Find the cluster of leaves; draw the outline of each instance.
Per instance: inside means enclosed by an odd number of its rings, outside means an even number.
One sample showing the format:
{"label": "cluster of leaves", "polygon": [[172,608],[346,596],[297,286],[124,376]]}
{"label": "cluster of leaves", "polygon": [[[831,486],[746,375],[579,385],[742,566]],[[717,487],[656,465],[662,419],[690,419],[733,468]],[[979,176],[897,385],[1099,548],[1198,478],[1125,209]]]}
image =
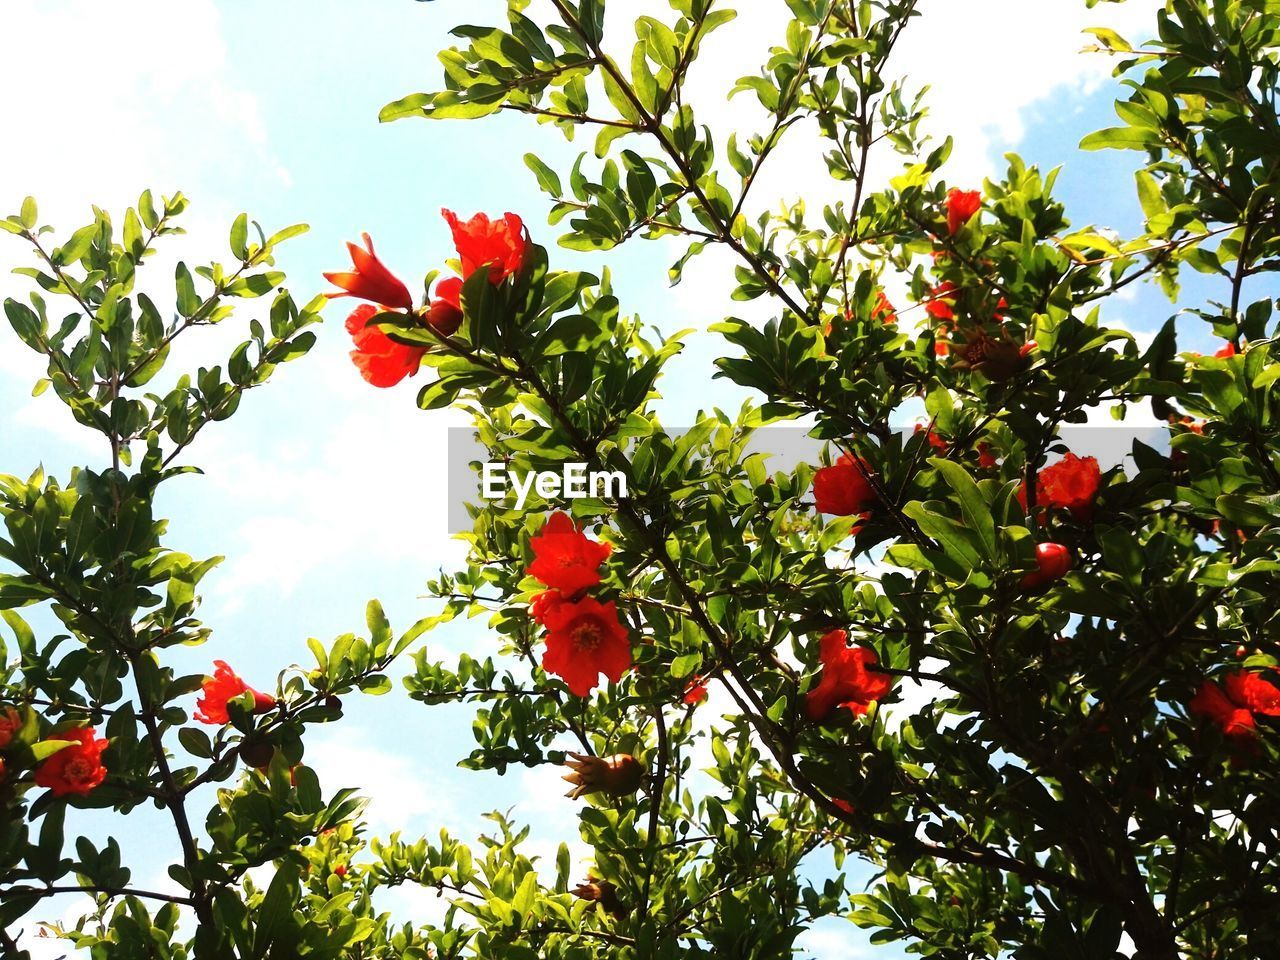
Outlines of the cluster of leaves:
{"label": "cluster of leaves", "polygon": [[[1132,94],[1116,108],[1126,126],[1089,136],[1081,146],[1145,151],[1136,181],[1147,229],[1134,239],[1071,223],[1048,175],[1011,156],[1005,177],[985,184],[979,214],[949,225],[942,171],[950,144],[930,149],[917,132],[925,101],[887,79],[886,63],[916,4],[787,0],[794,19],[765,69],[730,90],[756,95],[768,121],[744,143],[699,125],[681,90],[701,46],[733,13],[713,0],[671,0],[672,17],[637,19],[628,68],[611,57],[600,0],[552,0],[544,23],[513,0],[504,26],[458,28],[462,46],[442,53],[447,89],[390,103],[382,117],[471,118],[511,109],[596,140],[565,177],[528,156],[569,249],[608,249],[636,237],[686,237],[689,248],[670,274],[713,245],[738,257],[736,299],[770,297],[778,316],[764,325],[731,318],[713,327],[740,353],[719,361],[719,373],[759,396],[736,414],[698,413],[693,430],[669,435],[652,410],[662,365],[678,345],[650,346],[600,285],[562,280],[568,300],[536,296],[544,254],[495,315],[488,291],[464,298],[466,349],[433,354],[442,379],[423,394],[471,410],[489,456],[527,470],[574,459],[627,477],[628,498],[474,507],[469,569],[431,583],[450,617],[483,613],[504,644],[500,658],[447,664],[421,653],[409,691],[426,703],[477,702],[472,768],[561,762],[566,749],[644,757],[649,773],[644,794],[584,804],[580,832],[594,852],[588,914],[565,913],[564,880],[534,889],[517,846],[491,845],[480,874],[455,840],[419,852],[435,870],[417,881],[449,891],[460,910],[441,929],[467,929],[480,956],[780,956],[813,919],[835,913],[930,956],[1113,957],[1126,933],[1142,958],[1263,956],[1280,942],[1274,917],[1255,908],[1277,895],[1276,731],[1263,716],[1247,757],[1186,707],[1203,681],[1231,665],[1263,674],[1274,668],[1278,474],[1273,298],[1249,300],[1250,281],[1278,264],[1276,63],[1280,16],[1272,3],[1169,0],[1146,47],[1094,30]],[[540,629],[527,605],[541,587],[525,574],[542,508],[597,523],[614,548],[604,581],[634,631],[635,668],[621,683],[579,700],[538,668]],[[1106,406],[1118,420],[1148,405],[1171,426],[1172,453],[1134,443],[1135,472],[1106,470],[1090,512],[1038,507],[1036,474],[1063,447],[1061,429]],[[837,626],[877,652],[881,671],[938,691],[932,703],[816,724],[803,709],[818,674],[815,635]],[[811,468],[772,474],[748,443],[759,426],[796,419],[864,463],[877,496],[866,517],[821,518],[811,509]],[[849,185],[850,199],[812,222],[800,203],[749,216],[758,172],[801,121],[815,121],[833,178]],[[1182,265],[1219,278],[1225,295],[1168,321],[1149,349],[1101,320],[1106,300],[1132,283],[1156,282],[1173,298]],[[816,882],[805,858],[817,851],[865,857],[881,869],[873,890],[852,893],[842,877]],[[1047,590],[1024,587],[1036,543],[1069,547],[1077,569]],[[882,142],[907,158],[886,189],[876,189],[867,166]],[[725,696],[713,721],[682,693],[695,677]],[[1178,350],[1178,337],[1211,333],[1231,344],[1218,358]],[[932,432],[906,435],[891,427],[920,397]],[[883,309],[884,286],[908,290],[912,304]],[[695,776],[702,745],[712,756],[711,781]],[[547,333],[568,322],[587,331],[582,341]],[[518,924],[509,886],[522,876]]]}
{"label": "cluster of leaves", "polygon": [[[49,360],[47,380],[78,420],[105,435],[111,464],[58,483],[3,478],[0,604],[18,643],[0,698],[20,707],[0,854],[0,921],[12,924],[53,893],[76,889],[97,896],[96,912],[65,935],[102,955],[588,958],[783,957],[814,920],[837,915],[933,957],[1095,958],[1119,955],[1124,933],[1144,960],[1267,957],[1276,943],[1277,730],[1262,712],[1246,743],[1187,709],[1207,676],[1276,669],[1280,470],[1275,411],[1274,302],[1249,293],[1277,264],[1277,60],[1280,14],[1271,0],[1169,0],[1146,46],[1095,30],[1132,93],[1117,109],[1124,126],[1088,137],[1083,147],[1136,149],[1145,231],[1129,240],[1070,222],[1048,175],[1013,157],[972,217],[952,223],[941,173],[950,149],[920,137],[925,100],[889,77],[888,58],[917,12],[913,0],[787,0],[792,22],[764,68],[724,92],[755,96],[766,115],[757,135],[727,138],[698,122],[683,90],[699,51],[734,14],[717,0],[670,0],[671,16],[638,19],[625,68],[609,54],[604,0],[551,0],[541,23],[527,0],[510,0],[502,27],[459,27],[462,48],[444,51],[445,89],[390,103],[382,117],[475,118],[510,109],[596,140],[567,174],[527,157],[570,249],[605,250],[635,238],[685,238],[671,277],[712,246],[737,257],[734,298],[768,298],[777,316],[761,325],[730,317],[714,327],[730,349],[716,372],[753,394],[737,413],[698,412],[687,431],[666,430],[654,409],[662,374],[683,336],[655,337],[622,311],[608,274],[558,273],[533,242],[521,270],[497,284],[478,269],[462,285],[463,326],[447,336],[407,314],[381,313],[376,324],[435,370],[418,405],[469,409],[490,457],[523,472],[573,460],[626,478],[627,498],[473,506],[468,568],[431,583],[444,608],[397,639],[374,603],[369,635],[311,644],[317,667],[283,672],[269,710],[240,695],[213,738],[192,727],[178,700],[203,684],[163,665],[167,647],[206,639],[194,592],[211,565],[164,548],[152,498],[196,433],[309,346],[319,302],[298,308],[284,292],[227,363],[148,394],[175,337],[277,287],[271,251],[290,231],[250,242],[247,217],[232,226],[233,267],[177,268],[172,322],[133,286],[144,256],[185,204],[143,197],[116,241],[107,215],[48,250],[32,203],[0,227],[34,245],[38,286],[72,306],[53,323],[43,294],[5,309],[19,337]],[[476,747],[462,764],[484,770],[631,754],[647,768],[642,791],[581,801],[578,827],[594,863],[579,886],[567,843],[545,873],[509,818],[478,842],[365,838],[350,791],[327,798],[303,761],[305,727],[337,717],[348,691],[385,692],[389,661],[437,623],[480,613],[502,642],[497,657],[442,662],[420,651],[406,686],[423,704],[474,703]],[[615,601],[634,639],[632,671],[583,699],[542,670],[530,539],[554,507],[568,509],[613,546],[599,589]],[[1107,404],[1119,419],[1147,404],[1170,425],[1171,453],[1134,443],[1135,471],[1107,470],[1086,511],[1045,509],[1035,480],[1071,425]],[[168,810],[177,841],[174,894],[134,889],[116,843],[63,840],[67,804],[128,811],[146,802]],[[860,462],[875,495],[864,518],[815,512],[812,466],[777,472],[751,445],[761,427],[795,421]],[[817,635],[843,628],[896,684],[881,708],[814,719],[805,707],[820,675]],[[817,129],[831,175],[850,195],[814,219],[800,202],[754,212],[759,173],[797,129]],[[1225,294],[1170,321],[1147,349],[1101,320],[1107,299],[1130,284],[1154,282],[1174,296],[1183,264],[1217,279]],[[108,737],[105,783],[73,799],[38,795],[28,776],[63,729],[93,723]],[[440,922],[399,922],[377,906],[379,891],[409,883],[450,902]],[[1076,569],[1040,590],[1025,587],[1036,543],[1069,548]],[[41,642],[14,609],[47,601],[66,631]],[[240,762],[197,833],[187,809]],[[1229,340],[1222,357],[1178,351],[1189,330]],[[842,872],[851,853],[876,867],[872,888],[855,891]],[[897,151],[902,170],[880,189],[868,169]],[[894,429],[919,401],[930,418],[927,433]],[[936,693],[930,703],[905,703],[917,683]],[[248,871],[271,864],[264,890]]]}
{"label": "cluster of leaves", "polygon": [[[285,276],[273,268],[276,246],[306,229],[301,224],[267,236],[243,214],[230,229],[231,262],[191,268],[179,261],[169,304],[142,291],[145,268],[159,241],[177,233],[187,202],[180,194],[158,203],[149,191],[124,216],[121,230],[104,210],[58,245],[30,199],[0,229],[29,244],[39,264],[16,271],[36,281],[29,303],[7,299],[4,311],[18,338],[48,363],[36,393],[51,387],[77,421],[103,436],[101,465],[75,469],[63,484],[38,470],[26,480],[0,475],[0,611],[15,643],[0,638],[0,719],[21,718],[0,745],[0,926],[9,931],[55,894],[88,893],[94,907],[78,924],[50,928],[100,956],[263,956],[305,946],[335,958],[370,934],[340,909],[354,894],[300,897],[299,876],[308,863],[306,845],[328,832],[352,827],[365,803],[346,788],[325,798],[314,773],[302,764],[305,728],[341,716],[340,696],[356,689],[379,694],[391,687],[384,670],[417,634],[395,637],[376,602],[368,608],[370,639],[346,635],[328,646],[312,641],[317,667],[282,670],[267,712],[254,713],[252,698],[233,697],[213,737],[191,721],[188,697],[207,683],[201,675],[178,675],[166,661],[166,650],[207,641],[210,632],[197,618],[199,584],[222,558],[198,559],[164,545],[165,523],[153,510],[160,485],[196,469],[183,456],[205,426],[233,415],[246,391],[266,383],[278,366],[304,356],[314,343],[323,298],[299,306],[281,284]],[[165,811],[174,829],[170,892],[138,889],[107,818],[100,838],[65,836],[68,807],[128,814],[144,804]],[[182,374],[156,390],[174,342],[196,328],[229,323],[240,302],[270,299],[224,364]],[[47,790],[37,771],[60,751],[74,749],[64,735],[87,727],[104,741],[101,783],[82,775],[74,791]],[[275,878],[265,891],[255,889],[247,871],[275,862]],[[39,623],[18,611],[42,604],[55,631],[42,637]],[[5,957],[26,955],[13,932],[0,939]]]}

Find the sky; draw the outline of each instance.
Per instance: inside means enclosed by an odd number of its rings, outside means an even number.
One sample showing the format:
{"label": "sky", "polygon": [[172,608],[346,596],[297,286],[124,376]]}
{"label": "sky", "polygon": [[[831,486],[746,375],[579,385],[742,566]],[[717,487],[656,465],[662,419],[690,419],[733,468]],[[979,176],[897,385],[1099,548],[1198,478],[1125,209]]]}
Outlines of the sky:
{"label": "sky", "polygon": [[[440,84],[435,54],[456,22],[495,23],[506,5],[498,0],[273,0],[124,0],[8,0],[0,6],[0,36],[12,38],[0,63],[0,213],[12,213],[29,193],[64,237],[88,219],[90,202],[120,213],[145,188],[189,196],[188,232],[145,269],[158,303],[171,294],[172,261],[226,258],[227,227],[242,209],[269,231],[302,220],[313,230],[282,248],[279,262],[300,302],[325,288],[319,273],[345,267],[343,242],[369,230],[388,265],[406,279],[419,277],[452,253],[439,210],[521,212],[558,267],[612,268],[623,308],[667,330],[705,326],[728,314],[764,316],[769,305],[728,302],[730,262],[710,255],[673,290],[664,281],[678,244],[638,242],[600,256],[556,250],[544,198],[521,160],[530,149],[563,170],[577,153],[555,131],[507,114],[476,123],[377,122],[383,103]],[[387,392],[367,387],[350,365],[341,303],[329,311],[312,355],[280,370],[271,387],[249,394],[236,417],[207,431],[193,452],[206,474],[170,482],[160,498],[171,546],[197,556],[227,556],[203,584],[203,618],[215,631],[211,644],[174,653],[178,669],[201,673],[214,658],[229,660],[252,684],[269,686],[279,669],[307,658],[305,639],[362,630],[365,601],[378,596],[399,630],[432,610],[422,596],[427,578],[462,564],[463,548],[446,535],[441,448],[447,427],[465,422],[452,412],[417,412],[413,398],[425,375]],[[1073,221],[1135,232],[1140,219],[1132,185],[1133,155],[1076,153],[1079,137],[1110,122],[1118,87],[1105,57],[1081,54],[1084,26],[1106,24],[1138,37],[1153,20],[1151,0],[1088,9],[1072,0],[922,0],[923,17],[908,30],[895,64],[914,83],[931,85],[929,127],[957,140],[946,178],[965,187],[1003,170],[1002,154],[1014,149],[1043,168],[1066,164],[1057,189]],[[535,848],[550,854],[564,838],[586,859],[557,769],[513,770],[504,778],[454,768],[472,746],[469,707],[422,707],[399,690],[379,699],[348,698],[346,719],[308,735],[307,754],[327,791],[354,785],[371,798],[370,827],[381,833],[478,835],[483,811],[508,806],[532,826]],[[42,365],[6,330],[0,332],[0,472],[27,475],[39,463],[60,478],[75,464],[103,464],[103,440],[75,425],[51,393],[30,398]],[[781,0],[739,0],[746,13],[716,35],[690,79],[699,116],[722,131],[754,129],[762,118],[749,97],[722,99],[735,76],[762,63],[788,12]],[[754,194],[759,203],[803,195],[812,208],[843,197],[844,186],[829,181],[814,141],[801,137],[774,160]],[[736,405],[734,388],[707,380],[719,341],[698,337],[664,380],[668,421],[693,422],[685,397]],[[895,947],[871,948],[864,930],[832,920],[803,936],[806,955],[834,960],[901,957]],[[164,885],[167,855],[152,833],[168,823],[134,816],[119,835],[140,886]],[[1148,338],[1172,311],[1158,294],[1135,286],[1107,319]],[[429,634],[427,646],[441,656],[497,650],[480,619]],[[220,361],[243,332],[233,325],[191,337],[170,363]],[[25,280],[7,272],[29,261],[20,241],[0,235],[0,295],[26,298]],[[627,16],[667,10],[659,0],[614,0],[610,23],[616,38]],[[393,906],[418,919],[439,914],[434,896],[401,892]],[[891,176],[898,161],[880,157],[876,177]],[[65,903],[41,915],[56,920]]]}

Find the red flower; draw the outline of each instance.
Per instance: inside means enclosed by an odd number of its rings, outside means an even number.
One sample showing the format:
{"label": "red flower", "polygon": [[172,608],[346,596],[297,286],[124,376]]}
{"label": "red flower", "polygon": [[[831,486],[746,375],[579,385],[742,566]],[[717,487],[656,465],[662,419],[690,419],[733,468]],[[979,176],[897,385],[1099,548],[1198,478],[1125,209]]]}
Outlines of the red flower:
{"label": "red flower", "polygon": [[1235,356],[1238,352],[1234,342],[1228,341],[1225,345],[1214,354],[1214,358],[1225,359]]}
{"label": "red flower", "polygon": [[949,447],[948,442],[940,436],[937,432],[923,424],[915,424],[914,434],[925,433],[925,438],[927,443],[940,453],[945,454]]}
{"label": "red flower", "polygon": [[832,630],[820,640],[820,659],[824,668],[819,685],[806,694],[806,713],[810,720],[819,721],[825,718],[837,707],[845,707],[856,715],[865,714],[871,702],[881,699],[889,691],[892,684],[888,675],[868,671],[867,666],[877,663],[876,654],[870,649],[859,646],[849,647],[845,630]]}
{"label": "red flower", "polygon": [[977,191],[963,191],[953,188],[947,193],[946,204],[949,234],[955,235],[980,210],[982,202],[981,194]]}
{"label": "red flower", "polygon": [[1074,560],[1070,550],[1059,543],[1041,543],[1036,546],[1035,555],[1037,569],[1022,578],[1021,584],[1024,589],[1035,589],[1061,579],[1072,568]]}
{"label": "red flower", "polygon": [[1233,738],[1252,740],[1256,735],[1256,725],[1251,711],[1237,704],[1213,681],[1205,679],[1194,698],[1189,702],[1188,709],[1192,714],[1206,718],[1217,724],[1224,735]]}
{"label": "red flower", "polygon": [[540,533],[531,538],[530,545],[536,559],[528,566],[528,573],[548,586],[570,596],[599,583],[601,579],[599,567],[611,554],[611,545],[589,539],[566,513],[556,512],[547,520]]}
{"label": "red flower", "polygon": [[855,813],[855,808],[849,801],[839,798],[832,798],[832,804],[845,813],[851,815]]}
{"label": "red flower", "polygon": [[325,294],[330,298],[353,296],[391,309],[410,310],[413,306],[413,300],[406,286],[385,267],[376,255],[369,234],[362,234],[366,249],[362,249],[354,243],[347,244],[355,269],[350,272],[326,272],[323,277],[344,291]]}
{"label": "red flower", "polygon": [[991,453],[990,444],[984,441],[978,444],[978,463],[980,468],[985,469],[994,469],[998,464],[997,458]]}
{"label": "red flower", "polygon": [[1227,694],[1233,702],[1257,714],[1272,716],[1280,716],[1280,690],[1258,673],[1245,670],[1240,670],[1227,675],[1224,679],[1223,685]]}
{"label": "red flower", "polygon": [[395,386],[406,377],[415,375],[428,348],[402,344],[393,340],[376,325],[369,325],[369,321],[383,311],[372,305],[366,304],[358,307],[347,317],[346,330],[352,337],[355,349],[349,354],[365,380],[376,387],[385,388]]}
{"label": "red flower", "polygon": [[816,506],[821,513],[839,516],[862,514],[866,507],[876,501],[876,493],[866,476],[870,471],[865,462],[844,453],[834,465],[817,470],[813,479],[813,490]]}
{"label": "red flower", "polygon": [[681,700],[685,705],[694,706],[700,705],[708,699],[708,690],[703,676],[699,675],[692,678],[686,686]]}
{"label": "red flower", "polygon": [[950,281],[944,281],[931,290],[925,303],[926,311],[931,318],[945,322],[949,322],[955,319],[954,307],[958,289],[956,285]]}
{"label": "red flower", "polygon": [[462,263],[463,278],[468,278],[475,270],[488,266],[491,284],[498,284],[509,275],[519,273],[524,265],[528,246],[521,217],[508,212],[502,220],[492,221],[484,213],[479,213],[464,223],[453,211],[445,209],[442,213],[451,228],[456,248]]}
{"label": "red flower", "polygon": [[45,760],[36,770],[35,785],[50,789],[55,797],[59,797],[71,794],[86,795],[103,782],[107,772],[101,761],[101,755],[108,745],[107,739],[96,739],[96,732],[93,727],[69,730],[52,736],[52,740],[70,741],[73,745],[62,749]]}
{"label": "red flower", "polygon": [[206,679],[202,687],[203,696],[197,700],[194,719],[206,724],[223,725],[229,722],[227,702],[247,692],[253,693],[254,703],[253,712],[258,714],[268,712],[276,708],[277,703],[275,699],[248,686],[225,661],[214,661],[215,671],[213,676]]}
{"label": "red flower", "polygon": [[564,597],[559,590],[547,590],[533,597],[530,604],[530,615],[538,623],[545,626],[547,614],[556,607],[564,602]]}
{"label": "red flower", "polygon": [[573,694],[582,697],[590,695],[602,673],[615,684],[632,665],[632,653],[627,629],[621,624],[613,601],[602,604],[591,597],[577,601],[558,604],[546,613],[547,638],[542,665],[544,670],[563,679]]}
{"label": "red flower", "polygon": [[883,290],[877,291],[877,298],[872,310],[871,315],[872,319],[877,319],[886,324],[895,324],[897,320],[897,315],[895,309],[888,299]]}
{"label": "red flower", "polygon": [[440,281],[436,286],[435,297],[426,313],[426,320],[432,327],[444,336],[450,336],[458,330],[464,318],[460,300],[463,285],[463,281],[456,277],[449,277]]}
{"label": "red flower", "polygon": [[1095,457],[1080,458],[1069,452],[1059,462],[1040,471],[1037,480],[1037,503],[1042,506],[1069,509],[1077,518],[1086,519],[1091,513],[1100,482],[1100,468]]}
{"label": "red flower", "polygon": [[4,706],[0,711],[0,750],[7,748],[16,734],[23,727],[23,719],[20,713],[12,706]]}
{"label": "red flower", "polygon": [[[896,324],[897,318],[896,310],[887,298],[883,290],[878,290],[870,314],[871,320],[877,320],[886,325]],[[853,321],[855,314],[852,308],[846,308],[843,313],[843,318],[846,323]],[[829,320],[823,326],[823,334],[830,337],[834,328],[834,322]]]}

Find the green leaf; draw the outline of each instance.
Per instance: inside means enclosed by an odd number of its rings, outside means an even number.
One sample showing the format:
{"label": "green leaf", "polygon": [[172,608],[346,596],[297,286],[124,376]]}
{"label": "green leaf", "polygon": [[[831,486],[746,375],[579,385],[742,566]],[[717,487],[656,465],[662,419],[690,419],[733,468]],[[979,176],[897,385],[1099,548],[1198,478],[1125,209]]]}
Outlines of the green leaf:
{"label": "green leaf", "polygon": [[180,315],[185,318],[191,318],[199,308],[201,301],[195,290],[194,280],[190,271],[183,262],[178,262],[175,272],[175,279],[177,298],[177,308]]}
{"label": "green leaf", "polygon": [[236,218],[231,228],[229,241],[231,251],[237,260],[243,261],[248,258],[248,219],[247,214],[241,213]]}
{"label": "green leaf", "polygon": [[550,196],[558,198],[563,195],[561,181],[557,173],[549,166],[533,153],[525,153],[524,158],[525,164],[535,175],[541,189]]}
{"label": "green leaf", "polygon": [[1084,150],[1119,149],[1148,150],[1162,148],[1163,141],[1159,131],[1148,127],[1130,127],[1105,128],[1090,134],[1083,138],[1079,147]]}
{"label": "green leaf", "polygon": [[1096,36],[1107,49],[1122,53],[1127,52],[1132,52],[1133,48],[1129,43],[1114,30],[1102,27],[1087,28],[1082,32]]}
{"label": "green leaf", "polygon": [[38,209],[35,199],[30,196],[26,196],[22,203],[19,218],[23,226],[29,231],[36,228],[38,220]]}
{"label": "green leaf", "polygon": [[293,922],[294,905],[297,895],[297,867],[292,861],[286,860],[280,863],[257,912],[257,925],[254,934],[251,957],[264,959],[270,951],[273,955],[285,956],[293,938],[289,929]]}
{"label": "green leaf", "polygon": [[928,505],[916,501],[907,504],[903,509],[904,514],[915,521],[924,533],[940,543],[946,555],[960,564],[968,572],[980,566],[982,559],[982,548],[977,533],[944,516]]}
{"label": "green leaf", "polygon": [[62,740],[47,740],[37,742],[31,745],[30,749],[33,759],[38,763],[63,750],[74,745],[74,741]]}
{"label": "green leaf", "polygon": [[1232,493],[1219,496],[1214,503],[1223,517],[1237,525],[1248,528],[1260,528],[1274,524],[1280,515],[1280,495],[1248,495]]}
{"label": "green leaf", "polygon": [[976,533],[984,556],[992,563],[998,562],[999,551],[994,522],[990,509],[977,484],[964,467],[953,461],[940,458],[930,458],[929,463],[939,470],[957,496],[967,526]]}
{"label": "green leaf", "polygon": [[698,653],[689,653],[677,657],[673,660],[669,669],[671,676],[677,679],[683,679],[691,675],[698,669],[702,662],[702,655]]}

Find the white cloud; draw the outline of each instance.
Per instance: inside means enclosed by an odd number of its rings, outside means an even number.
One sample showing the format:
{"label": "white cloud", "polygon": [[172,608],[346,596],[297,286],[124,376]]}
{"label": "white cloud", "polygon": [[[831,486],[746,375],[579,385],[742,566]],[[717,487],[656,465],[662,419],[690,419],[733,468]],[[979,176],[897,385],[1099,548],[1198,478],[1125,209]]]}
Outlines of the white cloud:
{"label": "white cloud", "polygon": [[447,537],[445,503],[447,494],[443,458],[447,427],[465,422],[461,416],[444,410],[429,418],[410,403],[392,401],[362,384],[350,369],[343,369],[334,382],[351,381],[370,392],[325,431],[318,448],[309,444],[319,438],[308,431],[305,443],[293,440],[289,423],[255,424],[245,417],[244,430],[254,429],[259,436],[250,440],[231,423],[201,439],[200,461],[219,465],[206,481],[216,486],[219,515],[240,518],[228,548],[231,557],[208,595],[230,614],[256,595],[289,596],[303,579],[323,566],[353,555],[376,557],[380,566],[403,558],[424,574],[462,564],[465,546]]}
{"label": "white cloud", "polygon": [[392,831],[402,831],[407,836],[425,835],[440,825],[456,821],[458,814],[457,790],[454,785],[430,774],[431,766],[418,760],[406,750],[391,751],[378,747],[379,737],[371,731],[350,724],[315,735],[309,740],[306,761],[316,772],[327,795],[346,787],[355,787],[371,801],[363,817],[374,832],[382,836]]}
{"label": "white cloud", "polygon": [[[234,184],[248,178],[288,185],[288,175],[270,151],[255,96],[229,60],[218,7],[214,0],[192,0],[179,6],[160,0],[135,0],[125,5],[83,0],[8,0],[0,6],[0,36],[12,38],[0,63],[0,114],[8,131],[21,133],[0,155],[0,216],[15,212],[26,194],[38,199],[41,222],[57,227],[52,244],[92,218],[91,203],[113,212],[118,229],[123,211],[148,187],[159,197],[197,183]],[[166,250],[202,251],[202,260],[223,249],[236,200],[209,192],[196,196],[182,222],[190,237],[167,243]],[[34,381],[43,372],[38,358],[13,358],[20,348],[0,350],[0,373]],[[58,430],[65,439],[68,414],[37,403],[22,410],[21,419],[29,425]],[[0,273],[0,296],[25,300],[33,285],[25,278],[10,278],[7,270]],[[0,252],[5,263],[24,265],[34,262],[17,239],[5,235]],[[148,263],[146,274],[172,278],[173,255]]]}
{"label": "white cloud", "polygon": [[51,221],[71,213],[88,214],[88,204],[129,204],[147,186],[170,192],[207,172],[220,170],[260,176],[263,168],[283,183],[288,178],[266,149],[266,133],[254,96],[228,60],[218,7],[214,0],[190,0],[179,8],[163,0],[135,0],[126,5],[104,4],[91,0],[9,0],[0,7],[0,34],[14,39],[0,63],[0,107],[7,129],[22,132],[22,149],[11,148],[0,154],[0,203],[13,210],[25,192],[38,196]]}
{"label": "white cloud", "polygon": [[562,779],[568,768],[550,764],[524,769],[520,776],[521,799],[513,809],[513,816],[517,821],[531,824],[536,828],[522,852],[531,858],[538,857],[537,864],[541,881],[548,886],[555,881],[558,847],[563,842],[569,847],[571,868],[570,882],[575,883],[585,878],[593,858],[592,848],[581,839],[578,816],[581,805],[589,801],[570,799],[565,795],[570,786]]}
{"label": "white cloud", "polygon": [[1108,78],[1114,65],[1112,58],[1079,52],[1094,39],[1081,33],[1088,26],[1108,26],[1134,38],[1155,25],[1155,11],[1164,4],[1146,0],[1087,9],[1082,3],[1063,3],[1056,0],[969,0],[963,4],[944,0],[924,0],[921,18],[905,30],[903,43],[895,55],[897,68],[917,85],[929,85],[930,128],[942,136],[949,132],[957,139],[948,176],[976,179],[989,171],[998,154],[1018,144],[1025,135],[1028,116],[1042,106],[1054,114],[1077,109],[1082,98],[1095,93]]}
{"label": "white cloud", "polygon": [[[51,388],[38,397],[32,398],[12,413],[10,418],[13,423],[52,434],[62,443],[80,453],[92,453],[103,454],[109,449],[107,441],[102,435],[76,421]],[[45,372],[41,369],[31,378],[33,382]]]}
{"label": "white cloud", "polygon": [[[952,180],[976,180],[992,172],[1000,154],[1018,144],[1024,138],[1029,114],[1049,100],[1055,113],[1079,110],[1081,99],[1097,91],[1110,75],[1114,63],[1108,57],[1080,52],[1093,39],[1081,33],[1088,26],[1107,26],[1134,37],[1153,27],[1158,0],[1144,0],[1092,9],[1053,0],[923,0],[919,16],[909,24],[891,58],[886,75],[905,79],[909,93],[928,85],[926,128],[940,139],[950,133],[956,140],[947,175]],[[758,4],[739,11],[739,19],[710,37],[703,57],[691,75],[692,89],[706,122],[735,129],[759,129],[765,116],[751,94],[741,94],[726,105],[719,101],[727,79],[754,72],[767,60],[767,48],[782,42],[788,13],[782,4]],[[760,195],[769,198],[803,193],[808,199],[834,200],[844,196],[848,189],[829,180],[821,154],[804,132],[796,130],[792,149],[776,157],[759,184]],[[887,152],[873,165],[881,180],[895,171],[900,161]]]}
{"label": "white cloud", "polygon": [[816,923],[797,937],[796,945],[802,956],[810,956],[830,960],[872,960],[876,957],[883,955],[883,951],[873,951],[865,943],[866,934],[858,929],[850,922],[841,918],[830,918]]}

